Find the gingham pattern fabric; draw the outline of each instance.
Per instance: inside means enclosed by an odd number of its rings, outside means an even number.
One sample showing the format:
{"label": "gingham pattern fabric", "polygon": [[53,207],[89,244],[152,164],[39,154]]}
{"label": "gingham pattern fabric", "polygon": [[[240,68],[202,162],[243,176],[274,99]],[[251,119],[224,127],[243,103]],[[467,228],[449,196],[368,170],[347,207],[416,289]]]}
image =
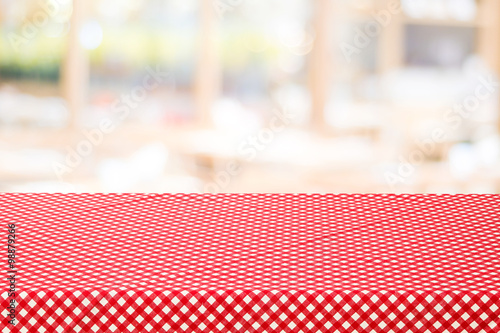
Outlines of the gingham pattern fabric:
{"label": "gingham pattern fabric", "polygon": [[143,194],[0,194],[0,218],[6,229],[9,223],[16,223],[18,242],[18,324],[14,327],[7,324],[7,292],[2,293],[2,322],[0,332],[439,332],[500,332],[500,195],[322,195],[290,194],[218,194],[214,195],[176,194],[147,195]]}

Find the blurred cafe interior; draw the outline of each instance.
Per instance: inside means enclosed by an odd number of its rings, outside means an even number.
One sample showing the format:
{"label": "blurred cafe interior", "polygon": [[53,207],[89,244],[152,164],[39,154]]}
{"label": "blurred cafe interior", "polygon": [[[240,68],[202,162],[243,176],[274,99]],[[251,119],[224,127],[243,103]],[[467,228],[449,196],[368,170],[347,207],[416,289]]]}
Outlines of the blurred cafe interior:
{"label": "blurred cafe interior", "polygon": [[147,0],[0,0],[0,192],[209,192],[422,193],[500,193],[500,0]]}

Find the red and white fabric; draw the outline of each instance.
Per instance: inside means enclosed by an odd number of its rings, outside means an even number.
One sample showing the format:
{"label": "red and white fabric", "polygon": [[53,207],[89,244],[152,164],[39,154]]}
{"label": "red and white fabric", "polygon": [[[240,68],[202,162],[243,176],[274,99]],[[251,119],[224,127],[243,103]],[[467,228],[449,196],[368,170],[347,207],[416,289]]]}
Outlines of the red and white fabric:
{"label": "red and white fabric", "polygon": [[0,332],[340,332],[500,332],[500,195],[389,195],[243,194],[0,194],[0,217],[5,231],[8,224],[16,223],[18,248],[17,259],[17,326],[7,325],[7,292],[2,291]]}

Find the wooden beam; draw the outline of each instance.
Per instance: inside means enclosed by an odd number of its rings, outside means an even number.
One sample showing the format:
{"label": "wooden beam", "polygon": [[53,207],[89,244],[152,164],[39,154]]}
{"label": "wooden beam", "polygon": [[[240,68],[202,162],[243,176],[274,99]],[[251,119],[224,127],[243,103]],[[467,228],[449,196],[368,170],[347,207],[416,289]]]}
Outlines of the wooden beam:
{"label": "wooden beam", "polygon": [[312,20],[315,33],[315,40],[310,54],[309,61],[308,75],[311,100],[311,110],[310,125],[313,130],[321,130],[325,128],[325,109],[332,83],[331,71],[332,71],[332,52],[331,48],[332,34],[333,0],[314,0],[314,15]]}
{"label": "wooden beam", "polygon": [[212,122],[211,112],[218,96],[220,83],[220,69],[218,61],[217,42],[216,30],[217,26],[217,17],[212,0],[200,0],[200,38],[197,63],[197,69],[195,87],[196,110],[197,124],[203,127],[209,127]]}
{"label": "wooden beam", "polygon": [[78,118],[85,105],[88,91],[88,84],[89,66],[87,53],[82,47],[79,40],[79,35],[86,16],[86,0],[73,0],[73,10],[71,18],[71,26],[68,36],[66,53],[61,73],[61,86],[64,98],[66,99],[70,113],[70,118],[69,127],[77,126]]}

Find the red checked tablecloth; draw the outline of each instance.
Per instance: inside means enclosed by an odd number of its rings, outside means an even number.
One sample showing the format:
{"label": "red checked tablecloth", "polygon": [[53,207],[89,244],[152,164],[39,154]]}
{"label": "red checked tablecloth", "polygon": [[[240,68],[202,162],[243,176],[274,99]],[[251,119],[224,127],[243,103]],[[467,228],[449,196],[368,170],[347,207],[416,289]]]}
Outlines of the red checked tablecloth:
{"label": "red checked tablecloth", "polygon": [[15,223],[17,242],[17,326],[7,324],[7,291],[2,294],[2,320],[0,332],[377,332],[500,332],[500,195],[327,195],[283,194],[157,195],[135,194],[96,195],[0,194],[0,218],[4,226]]}

